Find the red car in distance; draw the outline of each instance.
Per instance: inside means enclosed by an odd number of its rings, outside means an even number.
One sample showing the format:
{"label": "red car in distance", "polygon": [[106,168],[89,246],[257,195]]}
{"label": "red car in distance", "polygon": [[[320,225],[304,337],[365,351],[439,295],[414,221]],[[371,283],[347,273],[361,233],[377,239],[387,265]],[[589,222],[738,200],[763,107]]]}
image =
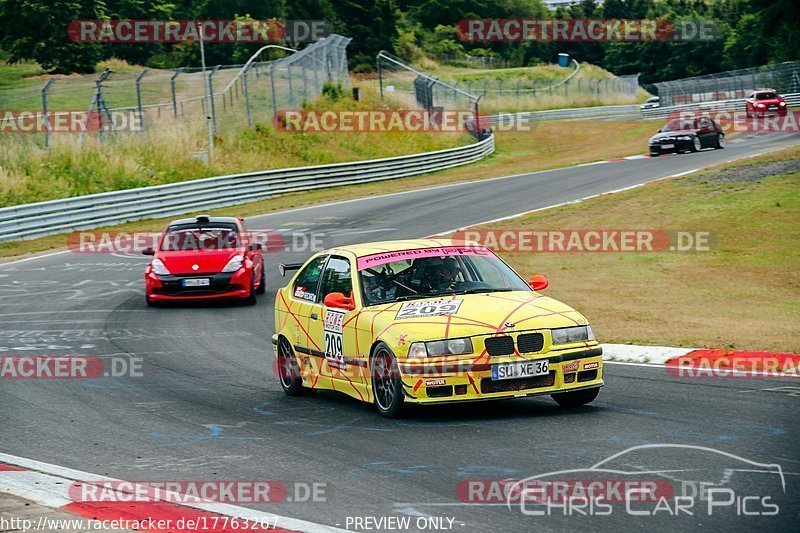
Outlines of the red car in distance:
{"label": "red car in distance", "polygon": [[784,99],[775,91],[771,89],[763,89],[754,91],[748,96],[745,102],[746,108],[746,115],[748,119],[755,115],[759,115],[763,117],[766,113],[776,113],[781,116],[787,115],[787,105]]}
{"label": "red car in distance", "polygon": [[166,302],[183,302],[199,300],[238,299],[249,305],[256,304],[256,294],[263,294],[266,288],[262,244],[254,243],[241,218],[229,217],[213,217],[201,215],[196,217],[177,220],[170,223],[160,240],[157,251],[151,248],[144,249],[142,254],[154,256],[145,270],[146,303],[151,307]]}

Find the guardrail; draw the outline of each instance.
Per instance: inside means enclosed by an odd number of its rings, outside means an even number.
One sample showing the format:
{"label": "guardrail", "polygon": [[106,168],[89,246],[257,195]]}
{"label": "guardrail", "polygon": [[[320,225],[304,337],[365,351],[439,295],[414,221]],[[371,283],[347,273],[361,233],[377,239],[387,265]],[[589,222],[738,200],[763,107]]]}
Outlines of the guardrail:
{"label": "guardrail", "polygon": [[494,152],[494,137],[490,135],[481,141],[460,147],[410,155],[364,161],[283,169],[214,177],[163,185],[88,195],[64,199],[0,208],[0,241],[30,239],[65,232],[152,218],[162,217],[239,204],[281,194],[394,179],[432,172],[466,164],[483,158]]}
{"label": "guardrail", "polygon": [[[641,110],[642,117],[651,118],[663,117],[671,113],[679,113],[683,111],[744,111],[745,107],[745,98],[706,102],[702,102]],[[800,106],[800,93],[793,93],[783,95],[788,107]]]}
{"label": "guardrail", "polygon": [[558,119],[581,118],[635,114],[639,112],[639,105],[628,105],[600,106],[593,107],[571,108],[511,113],[503,113],[489,116],[492,125],[500,124],[503,121],[554,120]]}

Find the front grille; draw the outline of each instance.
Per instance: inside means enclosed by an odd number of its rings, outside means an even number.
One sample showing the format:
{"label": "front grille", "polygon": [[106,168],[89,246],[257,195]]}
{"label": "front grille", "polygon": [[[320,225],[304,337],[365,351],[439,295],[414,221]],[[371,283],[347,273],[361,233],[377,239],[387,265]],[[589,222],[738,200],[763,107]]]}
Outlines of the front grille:
{"label": "front grille", "polygon": [[[230,283],[232,277],[232,273],[219,273],[221,274],[197,275],[178,275],[158,276],[161,282],[163,287],[155,290],[156,293],[170,295],[209,295],[244,289],[239,285]],[[182,286],[181,280],[186,279],[195,279],[198,278],[209,278],[211,283],[207,286],[199,286],[186,287]]]}
{"label": "front grille", "polygon": [[488,393],[502,392],[549,387],[554,385],[555,381],[555,371],[551,371],[549,374],[545,375],[526,378],[521,378],[505,380],[495,381],[488,377],[481,380],[481,392],[485,394]]}
{"label": "front grille", "polygon": [[511,336],[500,336],[496,337],[487,338],[484,343],[487,353],[491,356],[500,356],[514,354],[514,342]]}
{"label": "front grille", "polygon": [[533,353],[541,351],[544,345],[544,336],[540,333],[531,333],[527,334],[522,334],[517,337],[517,345],[520,353]]}

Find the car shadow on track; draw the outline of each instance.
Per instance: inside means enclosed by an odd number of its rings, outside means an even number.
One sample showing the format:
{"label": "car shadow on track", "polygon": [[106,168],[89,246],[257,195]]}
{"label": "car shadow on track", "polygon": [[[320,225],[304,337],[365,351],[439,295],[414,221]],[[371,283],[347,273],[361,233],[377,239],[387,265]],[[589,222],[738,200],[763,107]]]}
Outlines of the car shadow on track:
{"label": "car shadow on track", "polygon": [[[607,411],[605,407],[589,405],[569,409],[561,408],[547,396],[536,398],[520,398],[431,405],[406,405],[397,421],[402,422],[442,423],[465,422],[496,422],[500,420],[507,420],[572,416]],[[369,415],[375,418],[373,422],[384,420],[388,423],[394,422],[381,417],[375,410],[373,406],[337,392],[320,390],[306,397],[285,399],[292,402],[307,402],[309,406],[308,416],[314,417],[313,412],[323,407],[334,408],[326,412],[328,419],[333,411],[343,416],[358,415]]]}

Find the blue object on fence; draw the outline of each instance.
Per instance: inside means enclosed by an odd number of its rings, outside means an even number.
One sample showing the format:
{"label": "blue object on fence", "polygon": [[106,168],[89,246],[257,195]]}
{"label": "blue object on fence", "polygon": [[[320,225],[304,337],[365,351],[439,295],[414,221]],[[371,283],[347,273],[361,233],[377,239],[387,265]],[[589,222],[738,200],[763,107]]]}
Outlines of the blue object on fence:
{"label": "blue object on fence", "polygon": [[569,54],[563,53],[559,53],[558,56],[558,63],[560,67],[568,67],[569,65]]}

